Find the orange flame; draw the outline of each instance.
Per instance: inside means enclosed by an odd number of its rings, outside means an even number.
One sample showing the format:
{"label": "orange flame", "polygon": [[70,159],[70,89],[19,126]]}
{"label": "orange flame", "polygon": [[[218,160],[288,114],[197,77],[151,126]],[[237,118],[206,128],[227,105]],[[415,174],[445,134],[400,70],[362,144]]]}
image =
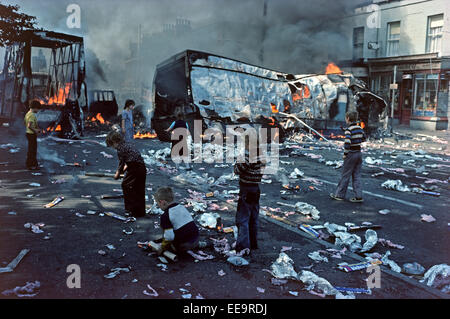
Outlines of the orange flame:
{"label": "orange flame", "polygon": [[151,138],[156,138],[157,136],[157,134],[155,133],[149,133],[151,132],[144,133],[138,132],[138,133],[134,135],[134,138],[142,139]]}
{"label": "orange flame", "polygon": [[275,119],[273,117],[269,117],[269,118],[271,121],[272,122],[268,123],[269,125],[274,126],[275,124]]}
{"label": "orange flame", "polygon": [[272,103],[270,103],[272,111],[272,113],[278,113],[279,112],[276,105]]}
{"label": "orange flame", "polygon": [[91,121],[94,122],[98,121],[99,122],[102,124],[106,123],[105,122],[105,121],[101,115],[101,113],[97,113],[97,115],[96,116],[91,118]]}
{"label": "orange flame", "polygon": [[365,127],[365,123],[363,122],[361,122],[360,125],[363,130]]}
{"label": "orange flame", "polygon": [[331,62],[327,65],[325,74],[340,74],[344,72],[335,64]]}
{"label": "orange flame", "polygon": [[54,125],[55,124],[51,125],[45,129],[46,132],[57,131],[61,131],[61,126],[62,125],[58,124],[55,129]]}
{"label": "orange flame", "polygon": [[72,84],[73,83],[66,83],[64,86],[64,88],[60,88],[58,91],[54,96],[49,98],[46,104],[50,105],[55,104],[60,105],[64,105],[67,97],[69,96],[70,91]]}

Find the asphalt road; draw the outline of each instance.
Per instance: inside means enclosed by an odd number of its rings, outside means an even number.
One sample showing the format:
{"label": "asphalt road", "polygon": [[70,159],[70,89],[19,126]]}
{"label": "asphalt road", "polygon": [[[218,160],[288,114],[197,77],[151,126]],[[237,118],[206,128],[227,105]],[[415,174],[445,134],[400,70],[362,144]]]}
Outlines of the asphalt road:
{"label": "asphalt road", "polygon": [[[408,147],[400,147],[404,140],[394,144],[375,144],[365,150],[365,156],[395,162],[390,165],[364,165],[362,177],[365,193],[365,203],[359,204],[332,201],[329,197],[339,179],[340,170],[303,155],[310,152],[322,156],[327,160],[340,160],[342,152],[328,148],[322,143],[295,143],[295,149],[280,149],[281,169],[277,175],[266,177],[272,181],[262,185],[261,207],[283,220],[274,222],[274,217],[260,217],[259,234],[260,248],[251,255],[249,267],[236,267],[227,262],[225,257],[213,250],[211,238],[233,240],[233,233],[226,234],[201,227],[201,238],[211,245],[202,251],[215,257],[211,260],[197,261],[188,256],[175,263],[167,264],[168,270],[162,271],[158,257],[137,247],[137,242],[160,237],[159,216],[150,215],[129,224],[100,213],[110,211],[123,215],[122,199],[102,200],[101,194],[117,194],[115,189],[120,189],[120,182],[109,178],[85,176],[80,167],[61,165],[61,163],[79,163],[86,159],[86,172],[114,172],[117,162],[115,151],[91,142],[58,142],[43,138],[38,145],[41,166],[40,175],[24,169],[26,145],[21,133],[11,128],[1,127],[0,144],[14,143],[14,147],[0,148],[0,243],[0,267],[5,267],[24,248],[31,250],[12,272],[0,274],[0,292],[38,280],[41,285],[35,298],[178,299],[190,298],[223,299],[322,299],[310,293],[301,282],[290,280],[286,284],[275,285],[268,270],[283,249],[293,259],[295,271],[308,270],[326,279],[334,286],[360,288],[367,288],[365,280],[369,275],[363,270],[346,273],[336,268],[340,262],[354,263],[359,262],[349,254],[343,255],[341,259],[329,257],[329,262],[316,262],[307,257],[309,252],[330,248],[294,229],[300,222],[319,226],[326,222],[340,224],[370,222],[383,227],[376,230],[379,237],[404,246],[404,249],[386,248],[379,243],[370,251],[384,254],[388,249],[392,253],[390,258],[400,266],[408,262],[418,262],[427,269],[436,264],[449,263],[448,220],[449,191],[447,182],[450,170],[449,157],[440,149],[426,154],[440,159],[416,158],[406,154]],[[409,282],[388,272],[382,272],[381,288],[374,288],[371,295],[357,294],[356,299],[423,298],[445,298],[436,290],[427,289],[415,278]],[[188,190],[207,191],[237,189],[237,181],[232,181],[225,188],[176,182],[172,178],[178,174],[148,165],[147,192],[149,196],[160,186],[172,186],[177,194],[177,200],[182,201],[189,197]],[[407,184],[423,184],[425,180],[415,176],[440,180],[436,184],[440,197],[382,189],[381,184],[388,179],[400,179]],[[225,210],[214,210],[221,215],[224,226],[234,226],[235,201],[226,202],[222,196],[207,198],[209,204],[215,203]],[[295,167],[299,169],[307,176],[317,179],[320,185],[300,179],[290,181],[291,186],[300,185],[300,190],[290,191],[282,188],[279,179],[284,172],[288,177]],[[297,202],[307,202],[320,210],[320,220],[314,220],[298,213],[292,214],[293,209],[280,203],[291,205]],[[232,171],[232,167],[216,167],[212,164],[193,164],[194,172],[217,178]],[[79,265],[81,272],[81,288],[67,288],[67,267],[73,264]],[[142,153],[170,146],[155,139],[135,141]],[[404,168],[407,177],[388,172],[376,177],[371,176],[382,170],[378,167],[391,168]],[[44,222],[41,235],[31,232],[24,224]],[[104,278],[112,269],[127,267],[131,270],[109,279]],[[413,165],[439,165],[439,167],[426,167],[427,175],[416,174]],[[59,194],[66,198],[53,208],[43,207]],[[421,214],[431,214],[437,221],[430,223],[421,221]],[[84,138],[103,142],[104,138],[94,137],[100,132],[91,132]],[[150,292],[149,284],[158,293],[157,297],[146,295],[144,291]],[[403,160],[415,159],[415,163],[403,166]],[[383,215],[378,212],[383,209],[390,209],[390,214]],[[364,231],[357,231],[357,235],[364,241]],[[32,187],[29,183],[39,183],[40,187]],[[0,298],[18,298],[1,294]],[[132,227],[132,235],[124,234]],[[106,255],[100,255],[99,250],[105,251]],[[113,156],[108,158],[100,152]],[[11,154],[10,149],[19,149]],[[116,248],[111,250],[109,244]]]}

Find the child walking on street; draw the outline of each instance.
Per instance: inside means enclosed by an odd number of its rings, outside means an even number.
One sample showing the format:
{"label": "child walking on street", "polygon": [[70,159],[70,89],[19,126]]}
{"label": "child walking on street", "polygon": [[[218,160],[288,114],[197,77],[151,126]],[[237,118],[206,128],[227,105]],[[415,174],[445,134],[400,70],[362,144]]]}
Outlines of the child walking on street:
{"label": "child walking on street", "polygon": [[362,158],[361,149],[361,143],[365,141],[365,135],[363,129],[357,124],[358,116],[358,112],[348,112],[345,119],[348,126],[345,130],[344,157],[344,162],[342,176],[335,192],[330,194],[330,198],[337,200],[344,200],[350,179],[352,177],[353,186],[353,190],[356,196],[350,199],[351,202],[363,202],[362,192],[361,177]]}
{"label": "child walking on street", "polygon": [[127,100],[125,104],[124,109],[122,113],[122,132],[124,136],[125,141],[127,142],[131,142],[134,140],[134,136],[133,115],[133,111],[135,104],[133,100]]}
{"label": "child walking on street", "polygon": [[177,253],[182,253],[197,248],[199,239],[199,231],[190,213],[184,206],[174,202],[174,197],[172,189],[169,187],[160,187],[154,195],[155,200],[157,204],[164,212],[161,216],[161,220],[160,223],[163,230],[163,240],[161,246],[162,251],[172,248]]}
{"label": "child walking on street", "polygon": [[112,131],[107,135],[106,140],[107,147],[114,147],[117,151],[119,161],[119,165],[114,177],[115,179],[119,179],[121,174],[125,173],[122,183],[122,187],[124,198],[125,211],[135,217],[144,217],[146,213],[145,200],[146,166],[140,153],[132,143],[126,142],[121,134],[116,131]]}

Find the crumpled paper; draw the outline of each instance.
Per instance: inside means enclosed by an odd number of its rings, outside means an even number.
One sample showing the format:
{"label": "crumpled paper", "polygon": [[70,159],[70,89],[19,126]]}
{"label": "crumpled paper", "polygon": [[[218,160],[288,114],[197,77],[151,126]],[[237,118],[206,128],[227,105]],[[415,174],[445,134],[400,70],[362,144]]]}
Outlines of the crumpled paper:
{"label": "crumpled paper", "polygon": [[323,278],[318,276],[312,272],[304,270],[303,270],[299,276],[298,275],[298,279],[304,283],[307,287],[306,289],[309,291],[313,290],[317,291],[322,292],[326,295],[336,295],[340,294],[338,290],[333,287],[327,280]]}
{"label": "crumpled paper", "polygon": [[388,258],[391,254],[390,250],[389,252],[388,250],[383,257],[382,256],[381,260],[384,266],[385,265],[389,265],[389,266],[391,269],[392,270],[399,273],[401,272],[401,267],[392,260],[388,259]]}
{"label": "crumpled paper", "polygon": [[294,263],[292,259],[285,253],[281,252],[276,260],[271,266],[272,275],[277,278],[279,279],[292,278],[297,278],[298,274],[297,273],[294,269]]}
{"label": "crumpled paper", "polygon": [[304,172],[299,170],[300,169],[296,168],[294,170],[289,176],[290,179],[296,179],[300,178],[304,176]]}
{"label": "crumpled paper", "polygon": [[325,165],[330,166],[334,166],[336,170],[337,169],[338,169],[343,166],[343,161],[341,160],[338,160],[334,161],[327,161],[326,160]]}
{"label": "crumpled paper", "polygon": [[358,236],[354,234],[350,234],[346,232],[336,232],[335,231],[334,236],[336,236],[335,243],[336,246],[341,247],[348,247],[349,250],[353,252],[358,251],[362,249],[361,242],[361,238]]}
{"label": "crumpled paper", "polygon": [[421,275],[425,272],[425,268],[423,266],[416,262],[412,263],[407,263],[402,266],[402,272],[407,274],[414,275]]}
{"label": "crumpled paper", "polygon": [[366,163],[370,165],[379,165],[383,164],[383,161],[380,159],[372,159],[371,157],[367,157],[364,159],[365,163]]}
{"label": "crumpled paper", "polygon": [[446,264],[433,265],[425,274],[424,277],[420,282],[425,282],[427,286],[430,286],[439,289],[445,293],[450,293],[450,266]]}
{"label": "crumpled paper", "polygon": [[366,241],[363,246],[361,250],[361,252],[365,252],[368,251],[374,247],[378,241],[378,237],[376,232],[374,230],[370,229],[368,229],[365,234],[365,237]]}
{"label": "crumpled paper", "polygon": [[301,202],[297,202],[295,205],[295,211],[305,215],[309,215],[313,218],[312,219],[316,220],[320,219],[319,212],[316,207],[307,203]]}
{"label": "crumpled paper", "polygon": [[421,214],[421,221],[430,222],[428,223],[433,222],[437,220],[431,215]]}
{"label": "crumpled paper", "polygon": [[399,180],[388,180],[383,183],[380,185],[384,188],[391,190],[395,190],[403,192],[408,192],[412,190],[407,186],[402,184],[403,183]]}
{"label": "crumpled paper", "polygon": [[219,214],[215,213],[204,213],[199,217],[198,221],[201,226],[208,228],[216,228],[217,224],[217,220],[220,216]]}
{"label": "crumpled paper", "polygon": [[321,262],[322,261],[328,262],[328,258],[323,256],[321,256],[319,251],[315,251],[310,253],[309,252],[308,257],[315,261]]}

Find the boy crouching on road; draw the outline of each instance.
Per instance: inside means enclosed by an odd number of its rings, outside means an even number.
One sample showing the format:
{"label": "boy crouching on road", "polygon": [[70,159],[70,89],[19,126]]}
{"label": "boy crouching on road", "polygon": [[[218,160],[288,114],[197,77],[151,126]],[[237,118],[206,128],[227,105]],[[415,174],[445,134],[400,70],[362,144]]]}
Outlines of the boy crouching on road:
{"label": "boy crouching on road", "polygon": [[170,248],[174,249],[176,253],[180,253],[197,248],[199,239],[199,231],[190,213],[184,206],[174,202],[174,197],[172,189],[169,187],[160,187],[154,195],[155,200],[157,204],[164,212],[161,216],[160,224],[163,231],[163,238],[161,246],[162,250],[161,252]]}
{"label": "boy crouching on road", "polygon": [[361,143],[365,141],[365,135],[363,129],[357,124],[358,116],[358,112],[347,112],[345,120],[348,126],[345,130],[344,157],[343,155],[344,162],[342,176],[335,192],[330,194],[331,198],[344,201],[350,179],[352,177],[353,185],[353,189],[356,196],[350,199],[351,202],[363,202],[362,194],[361,175],[362,160],[361,147]]}

